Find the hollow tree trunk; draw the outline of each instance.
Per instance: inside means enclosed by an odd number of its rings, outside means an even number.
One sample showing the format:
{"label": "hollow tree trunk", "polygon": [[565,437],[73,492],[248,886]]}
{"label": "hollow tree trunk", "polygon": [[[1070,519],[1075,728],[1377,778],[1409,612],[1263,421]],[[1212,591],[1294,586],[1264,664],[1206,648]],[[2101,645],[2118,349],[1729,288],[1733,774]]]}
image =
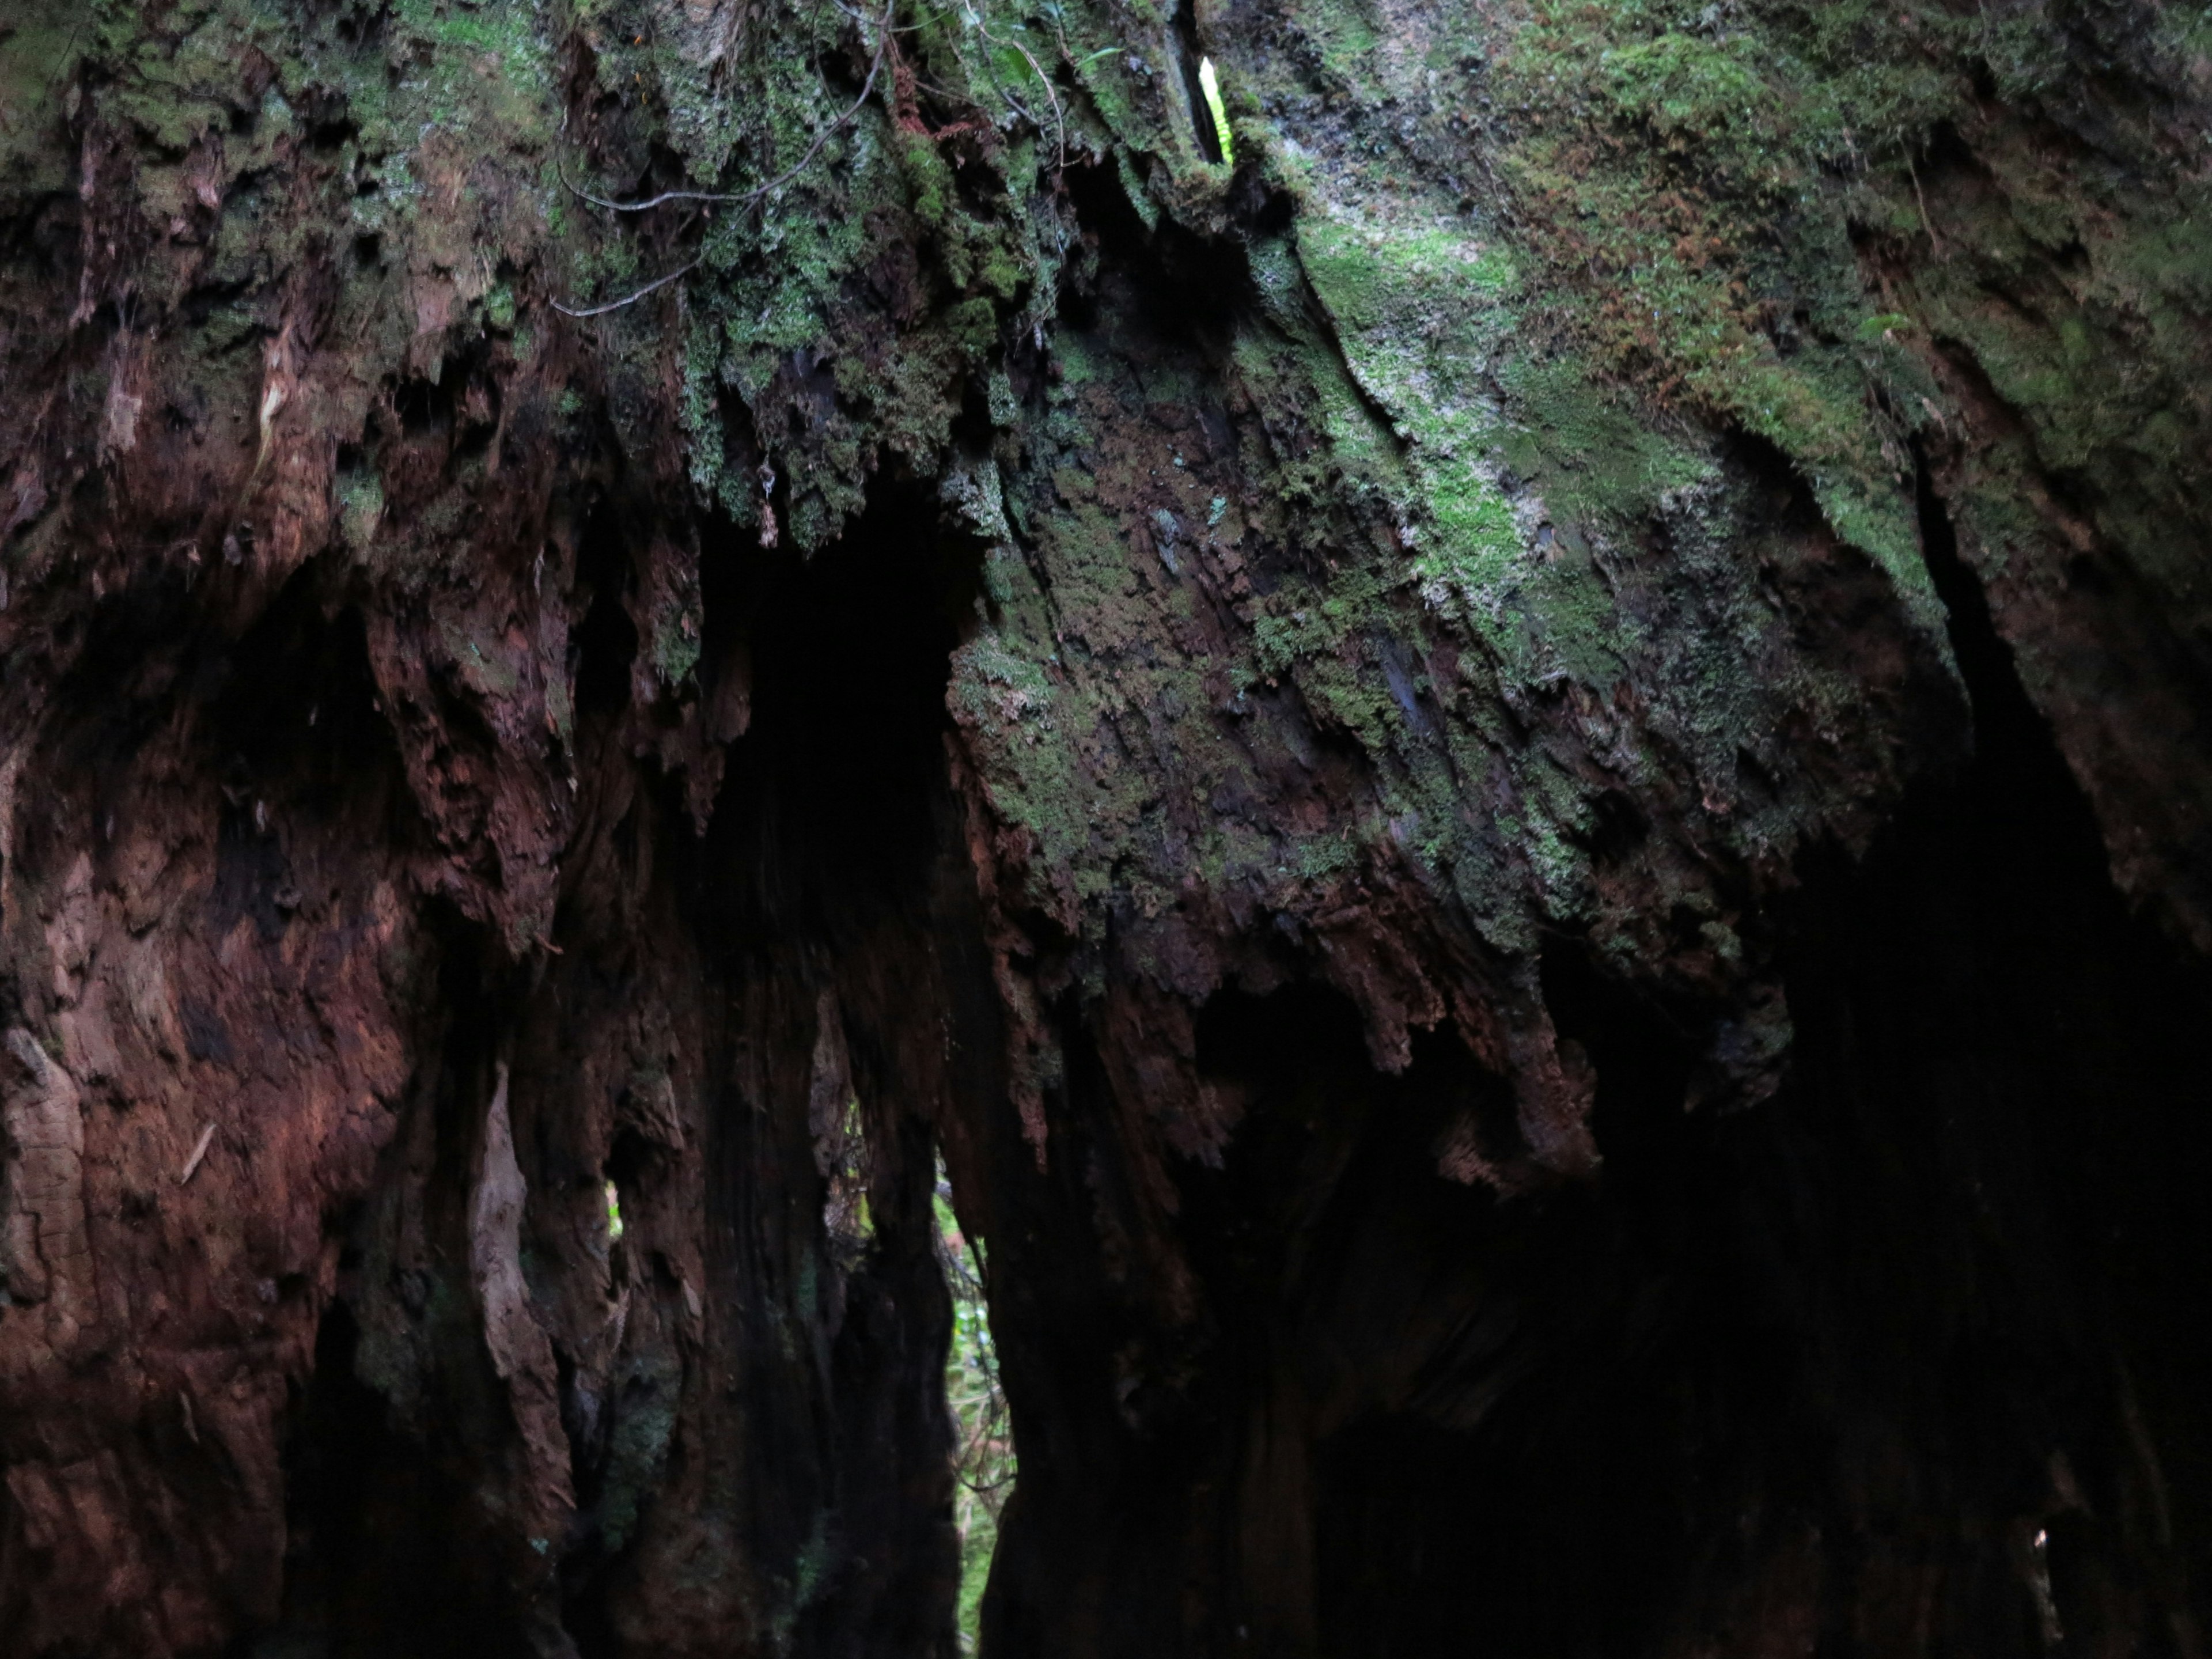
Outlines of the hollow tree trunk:
{"label": "hollow tree trunk", "polygon": [[809,0],[7,0],[0,58],[0,1650],[20,1655],[950,1655],[959,1642],[938,1174],[981,1256],[1021,1464],[981,1620],[988,1656],[2201,1656],[2212,1539],[2212,245],[2206,237],[2212,37],[2202,9],[2132,0],[1727,0],[1697,12],[1615,0],[1100,0],[874,9]]}

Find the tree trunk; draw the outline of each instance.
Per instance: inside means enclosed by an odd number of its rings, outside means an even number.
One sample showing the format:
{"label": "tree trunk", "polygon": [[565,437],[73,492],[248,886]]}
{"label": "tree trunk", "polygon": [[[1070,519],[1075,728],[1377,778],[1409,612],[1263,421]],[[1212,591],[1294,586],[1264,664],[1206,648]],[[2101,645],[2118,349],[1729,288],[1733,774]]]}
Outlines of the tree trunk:
{"label": "tree trunk", "polygon": [[2211,22],[2149,0],[1723,0],[1697,13],[1626,0],[1103,0],[874,8],[865,0],[8,0],[0,50],[0,1649],[29,1656],[947,1656],[963,1649],[941,1182],[980,1264],[1020,1464],[980,1615],[989,1659],[2203,1656],[2212,1540],[2212,1114]]}

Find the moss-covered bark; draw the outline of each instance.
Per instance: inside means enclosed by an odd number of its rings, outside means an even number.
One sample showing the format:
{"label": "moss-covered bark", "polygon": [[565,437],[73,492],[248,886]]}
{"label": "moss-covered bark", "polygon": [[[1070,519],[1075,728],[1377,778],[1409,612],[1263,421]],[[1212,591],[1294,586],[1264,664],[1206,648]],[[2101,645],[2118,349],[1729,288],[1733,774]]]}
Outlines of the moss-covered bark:
{"label": "moss-covered bark", "polygon": [[1022,1470],[981,1624],[993,1654],[2196,1651],[2212,1471],[2193,1319],[2212,1267],[2190,1223],[2212,901],[2207,720],[2209,14],[2155,4],[1301,0],[1254,5],[687,0],[18,0],[0,24],[0,1622],[34,1653],[949,1652],[957,1588],[934,1167],[984,1257]]}

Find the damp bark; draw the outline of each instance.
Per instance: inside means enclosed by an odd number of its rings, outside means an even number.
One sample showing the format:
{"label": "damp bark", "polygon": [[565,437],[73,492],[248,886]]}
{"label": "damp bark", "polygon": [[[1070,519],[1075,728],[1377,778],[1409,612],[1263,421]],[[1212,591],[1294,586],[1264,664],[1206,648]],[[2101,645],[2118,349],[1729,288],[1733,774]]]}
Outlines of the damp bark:
{"label": "damp bark", "polygon": [[[2187,8],[1746,3],[1680,19],[1632,5],[20,5],[0,32],[0,1631],[30,1656],[1052,1656],[2201,1655],[2212,1505],[2203,1065],[2212,968],[2206,34]],[[975,1423],[947,1410],[949,1236],[989,1334],[956,1361],[1003,1388],[1013,1479],[979,1606],[961,1530]]]}

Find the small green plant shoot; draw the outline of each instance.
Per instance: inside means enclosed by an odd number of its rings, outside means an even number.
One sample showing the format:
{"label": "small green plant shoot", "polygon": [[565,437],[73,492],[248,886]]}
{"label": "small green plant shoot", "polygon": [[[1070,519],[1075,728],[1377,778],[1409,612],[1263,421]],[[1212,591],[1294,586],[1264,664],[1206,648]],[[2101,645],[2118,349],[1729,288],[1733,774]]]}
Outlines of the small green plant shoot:
{"label": "small green plant shoot", "polygon": [[1223,165],[1233,165],[1233,150],[1231,127],[1221,94],[1217,73],[1210,58],[1201,58],[1199,73],[1200,87],[1210,113],[1218,143]]}

